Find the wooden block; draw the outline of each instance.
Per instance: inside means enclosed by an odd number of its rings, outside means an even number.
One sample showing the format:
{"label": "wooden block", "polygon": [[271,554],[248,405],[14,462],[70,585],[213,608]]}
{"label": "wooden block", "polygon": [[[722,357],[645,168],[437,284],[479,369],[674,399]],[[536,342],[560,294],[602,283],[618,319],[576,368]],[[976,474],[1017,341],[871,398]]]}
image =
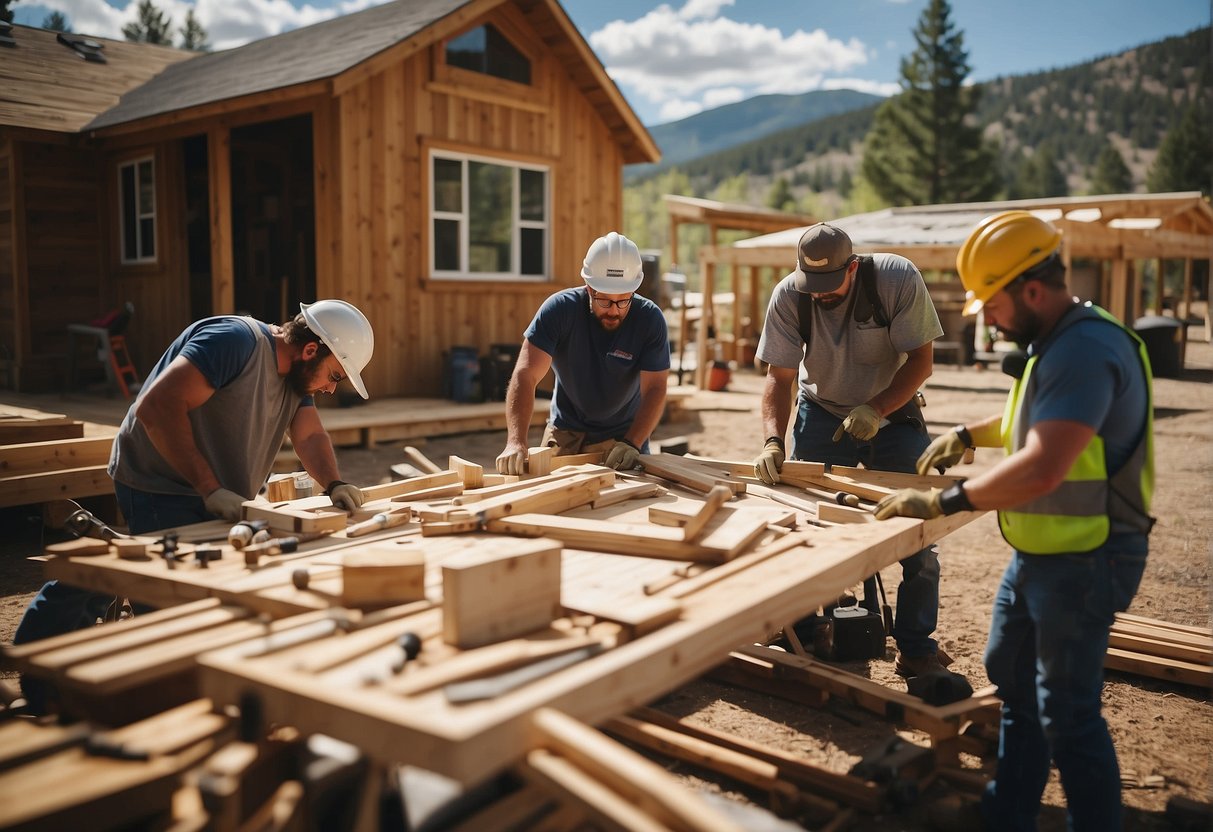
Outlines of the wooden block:
{"label": "wooden block", "polygon": [[425,599],[425,553],[417,546],[404,547],[393,544],[381,544],[345,554],[342,560],[342,602],[348,605],[357,606],[415,601]]}
{"label": "wooden block", "polygon": [[[245,520],[265,520],[272,530],[282,532],[297,532],[308,533],[324,531],[338,531],[345,530],[349,516],[345,511],[331,506],[304,509],[275,504],[268,504],[258,501],[246,501],[243,505],[242,513]],[[327,497],[309,498],[327,501]]]}
{"label": "wooden block", "polygon": [[651,505],[648,510],[648,521],[654,524],[671,527],[684,527],[694,514],[682,507],[675,505]]}
{"label": "wooden block", "polygon": [[593,508],[603,508],[633,499],[658,496],[666,493],[666,489],[657,483],[631,482],[617,484],[608,489],[603,489],[591,504]]}
{"label": "wooden block", "polygon": [[528,448],[527,469],[528,476],[540,476],[547,475],[551,472],[552,462],[556,449],[552,447],[545,447],[541,448]]}
{"label": "wooden block", "polygon": [[464,649],[483,645],[526,634],[547,626],[560,615],[561,543],[546,539],[529,540],[504,540],[490,550],[461,552],[443,564],[443,638],[445,642]]}
{"label": "wooden block", "polygon": [[144,560],[147,556],[147,544],[144,540],[136,539],[128,539],[118,538],[111,542],[119,558],[129,560]]}
{"label": "wooden block", "polygon": [[272,503],[282,502],[296,499],[297,495],[294,473],[271,475],[266,482],[265,498]]}
{"label": "wooden block", "polygon": [[731,490],[723,485],[716,485],[709,491],[704,500],[703,506],[690,518],[683,528],[684,541],[693,541],[699,536],[707,523],[724,503],[731,499],[733,495]]}
{"label": "wooden block", "polygon": [[74,540],[48,545],[45,549],[45,554],[67,556],[91,556],[108,554],[110,545],[108,541],[87,537],[83,537]]}
{"label": "wooden block", "polygon": [[422,521],[421,530],[422,537],[434,537],[446,535],[459,534],[477,531],[482,527],[480,521],[470,515],[465,518]]}
{"label": "wooden block", "polygon": [[483,466],[473,463],[455,455],[450,455],[448,459],[448,468],[458,475],[465,489],[470,489],[483,487],[483,481],[484,473]]}

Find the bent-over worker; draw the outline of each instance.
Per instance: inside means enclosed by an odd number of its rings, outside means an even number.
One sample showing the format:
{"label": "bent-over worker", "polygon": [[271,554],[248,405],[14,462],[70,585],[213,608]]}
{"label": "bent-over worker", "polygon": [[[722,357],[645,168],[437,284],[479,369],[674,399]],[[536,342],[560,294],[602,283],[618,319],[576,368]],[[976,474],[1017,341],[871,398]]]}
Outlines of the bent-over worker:
{"label": "bent-over worker", "polygon": [[635,467],[663,413],[670,362],[668,332],[664,315],[655,303],[635,293],[642,281],[642,261],[638,247],[626,237],[613,231],[591,243],[580,274],[586,286],[562,290],[546,299],[525,332],[518,360],[507,390],[507,444],[495,462],[500,474],[525,474],[528,429],[535,404],[535,389],[551,367],[555,369],[555,389],[541,446],[555,447],[557,456],[604,451],[606,465],[620,471]]}

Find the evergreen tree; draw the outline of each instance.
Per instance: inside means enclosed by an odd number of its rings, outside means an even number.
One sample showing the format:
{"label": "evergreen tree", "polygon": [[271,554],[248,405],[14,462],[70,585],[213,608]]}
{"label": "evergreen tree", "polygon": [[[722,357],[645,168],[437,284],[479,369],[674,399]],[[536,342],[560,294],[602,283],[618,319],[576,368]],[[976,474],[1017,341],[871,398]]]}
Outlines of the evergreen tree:
{"label": "evergreen tree", "polygon": [[137,10],[138,20],[123,26],[122,31],[125,38],[130,41],[154,44],[171,45],[171,20],[150,0],[140,0]]}
{"label": "evergreen tree", "polygon": [[207,41],[208,35],[206,30],[197,19],[191,7],[187,12],[184,24],[178,29],[181,36],[181,49],[193,51],[209,51],[210,47]]}
{"label": "evergreen tree", "polygon": [[780,211],[792,211],[795,207],[795,200],[787,177],[780,176],[775,179],[768,193],[766,203],[768,207]]}
{"label": "evergreen tree", "polygon": [[1213,159],[1208,149],[1213,145],[1206,113],[1196,106],[1189,106],[1178,125],[1168,132],[1161,144],[1158,154],[1147,176],[1147,189],[1154,193],[1199,190],[1208,196],[1213,186]]}
{"label": "evergreen tree", "polygon": [[9,8],[13,1],[14,0],[0,0],[0,21],[11,22],[13,21],[14,14]]}
{"label": "evergreen tree", "polygon": [[71,29],[66,17],[60,11],[53,11],[44,18],[41,28],[52,31],[70,33]]}
{"label": "evergreen tree", "polygon": [[1059,167],[1055,156],[1049,145],[1045,144],[1040,147],[1032,154],[1023,158],[1015,177],[1010,193],[1011,198],[1016,199],[1042,198],[1064,196],[1068,195],[1068,185],[1064,174]]}
{"label": "evergreen tree", "polygon": [[880,105],[865,143],[861,172],[881,197],[894,205],[906,205],[976,201],[990,198],[998,188],[994,152],[984,143],[980,128],[966,122],[966,117],[977,108],[977,92],[962,85],[970,70],[963,44],[963,34],[954,28],[948,0],[930,0],[913,33],[917,46],[913,53],[901,61],[901,93]]}
{"label": "evergreen tree", "polygon": [[1101,151],[1090,173],[1090,193],[1095,195],[1131,193],[1132,189],[1132,176],[1120,153],[1108,142]]}

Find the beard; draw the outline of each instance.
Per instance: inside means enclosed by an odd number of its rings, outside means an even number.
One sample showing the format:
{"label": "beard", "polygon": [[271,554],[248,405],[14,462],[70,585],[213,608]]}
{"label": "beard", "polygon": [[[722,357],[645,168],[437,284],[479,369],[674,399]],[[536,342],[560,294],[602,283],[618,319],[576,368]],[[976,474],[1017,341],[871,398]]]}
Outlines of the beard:
{"label": "beard", "polygon": [[1019,297],[1013,297],[1014,309],[1011,323],[1005,326],[997,326],[998,331],[1006,338],[1014,342],[1022,349],[1026,349],[1040,334],[1042,330],[1042,324],[1038,316],[1023,305]]}
{"label": "beard", "polygon": [[831,310],[841,305],[846,298],[846,294],[839,296],[830,296],[819,298],[814,297],[813,302],[820,308],[824,310]]}
{"label": "beard", "polygon": [[326,356],[317,355],[310,360],[297,359],[293,360],[287,375],[288,383],[296,394],[300,396],[311,395],[319,389],[316,383],[316,377]]}

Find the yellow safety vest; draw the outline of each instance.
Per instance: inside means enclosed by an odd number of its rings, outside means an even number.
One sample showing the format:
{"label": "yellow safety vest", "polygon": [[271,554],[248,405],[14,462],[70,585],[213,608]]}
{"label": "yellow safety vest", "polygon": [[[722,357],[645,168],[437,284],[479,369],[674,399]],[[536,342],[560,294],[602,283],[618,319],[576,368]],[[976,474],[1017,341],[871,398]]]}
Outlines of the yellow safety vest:
{"label": "yellow safety vest", "polygon": [[[1061,323],[1062,329],[1082,320],[1100,319],[1115,325],[1135,340],[1145,376],[1147,397],[1147,419],[1143,435],[1126,463],[1109,477],[1103,440],[1096,434],[1073,464],[1061,485],[1053,491],[1012,510],[999,512],[999,525],[1005,539],[1019,551],[1034,554],[1053,554],[1091,551],[1103,544],[1112,531],[1148,533],[1154,522],[1149,513],[1154,483],[1152,376],[1148,355],[1141,339],[1105,310],[1087,302]],[[1026,417],[1035,389],[1032,372],[1041,355],[1034,355],[1028,361],[1022,376],[1015,381],[1008,397],[1002,423],[1002,443],[1009,456],[1023,446],[1029,430]]]}

